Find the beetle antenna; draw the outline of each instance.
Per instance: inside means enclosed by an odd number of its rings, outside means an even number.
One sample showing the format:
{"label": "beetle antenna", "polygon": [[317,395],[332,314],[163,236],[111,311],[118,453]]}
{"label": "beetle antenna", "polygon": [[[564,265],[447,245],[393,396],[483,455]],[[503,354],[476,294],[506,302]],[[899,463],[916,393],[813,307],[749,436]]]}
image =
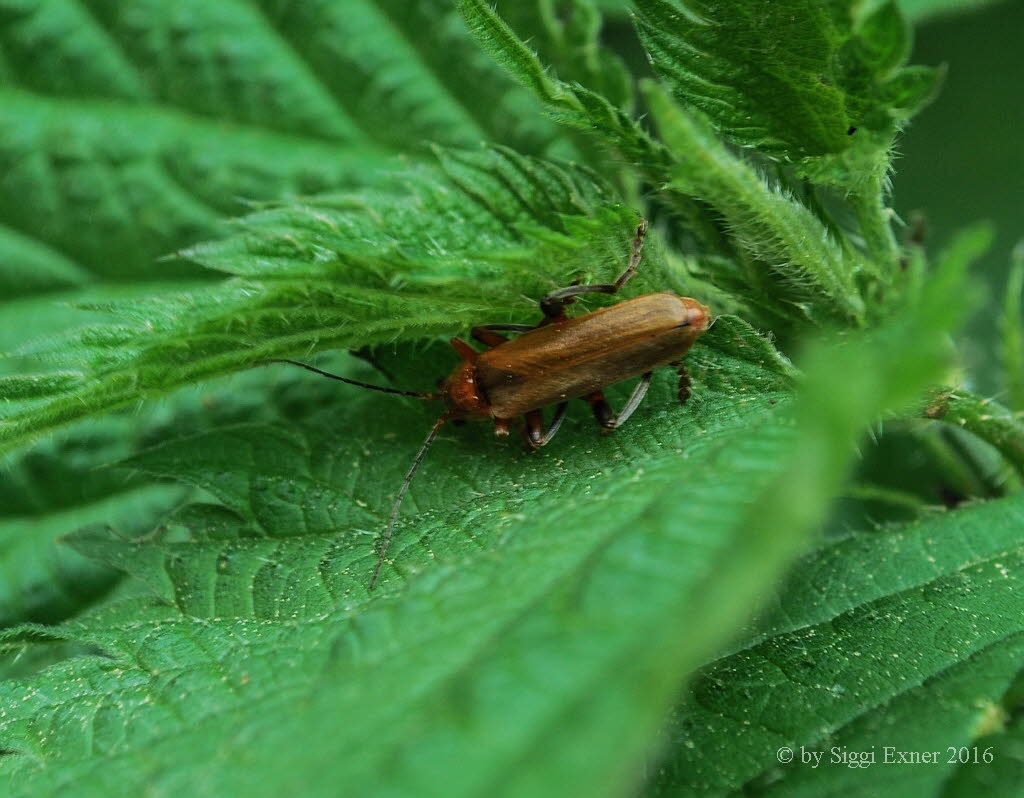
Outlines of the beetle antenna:
{"label": "beetle antenna", "polygon": [[370,592],[374,589],[390,543],[394,526],[396,522],[403,499],[409,487],[413,477],[428,450],[442,427],[451,418],[448,412],[438,418],[413,461],[393,502],[388,523],[381,539],[377,561],[369,585]]}
{"label": "beetle antenna", "polygon": [[264,365],[272,363],[281,363],[294,365],[328,378],[340,381],[363,388],[396,395],[400,395],[428,400],[436,400],[441,398],[439,394],[430,393],[412,392],[374,385],[344,377],[322,370],[309,364],[294,360],[273,358],[256,362],[254,365]]}

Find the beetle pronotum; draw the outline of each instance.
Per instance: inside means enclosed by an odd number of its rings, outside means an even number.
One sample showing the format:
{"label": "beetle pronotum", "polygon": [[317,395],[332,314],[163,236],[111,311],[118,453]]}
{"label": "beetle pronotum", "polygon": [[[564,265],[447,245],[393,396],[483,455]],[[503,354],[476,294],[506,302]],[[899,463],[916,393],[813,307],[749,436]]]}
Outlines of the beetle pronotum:
{"label": "beetle pronotum", "polygon": [[[448,406],[435,423],[413,461],[392,504],[388,522],[379,544],[378,557],[368,588],[373,591],[384,562],[401,504],[417,469],[442,426],[452,419],[493,419],[497,436],[508,436],[512,421],[522,415],[525,439],[533,450],[547,444],[559,429],[570,399],[581,398],[588,402],[604,433],[621,426],[636,410],[647,391],[654,369],[668,365],[678,366],[680,400],[685,402],[689,394],[689,376],[679,360],[709,326],[710,310],[696,300],[667,293],[644,295],[573,319],[565,316],[565,307],[577,296],[589,293],[615,294],[633,277],[640,263],[647,222],[642,219],[636,230],[628,266],[613,284],[575,285],[552,292],[539,301],[543,317],[538,325],[487,325],[472,328],[472,337],[488,348],[481,353],[457,337],[450,342],[462,360],[435,393],[421,393],[381,387],[335,375],[299,361],[280,359],[261,361],[293,364],[321,375],[367,389],[428,400],[443,400]],[[622,410],[616,415],[603,395],[602,388],[636,376],[641,378]],[[545,428],[542,407],[557,405],[549,425]],[[510,341],[502,332],[520,333]]]}

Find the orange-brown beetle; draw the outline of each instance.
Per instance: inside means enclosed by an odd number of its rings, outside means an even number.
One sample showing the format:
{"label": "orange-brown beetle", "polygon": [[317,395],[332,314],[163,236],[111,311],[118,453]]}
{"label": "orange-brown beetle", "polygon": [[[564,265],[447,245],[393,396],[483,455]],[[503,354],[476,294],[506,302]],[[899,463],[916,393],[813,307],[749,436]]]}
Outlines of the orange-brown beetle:
{"label": "orange-brown beetle", "polygon": [[[434,425],[408,471],[392,505],[389,521],[382,537],[369,589],[375,588],[402,501],[417,468],[442,426],[451,419],[494,419],[496,435],[508,435],[512,421],[522,415],[527,443],[535,449],[548,443],[560,427],[569,399],[582,398],[589,403],[604,432],[620,427],[636,409],[646,393],[654,369],[671,364],[679,367],[679,399],[684,402],[689,394],[689,377],[679,360],[711,323],[709,309],[698,301],[665,293],[645,295],[575,318],[566,318],[565,306],[583,293],[615,293],[634,275],[640,262],[647,222],[643,219],[637,228],[628,267],[613,284],[569,286],[549,294],[539,303],[545,318],[537,325],[489,325],[472,328],[472,337],[489,348],[479,353],[464,341],[453,339],[451,344],[462,360],[442,385],[439,393],[417,393],[376,386],[335,375],[298,361],[279,359],[263,362],[282,362],[296,365],[326,377],[373,390],[431,400],[443,400],[448,407]],[[642,377],[622,411],[615,415],[602,393],[604,387],[637,376]],[[549,425],[545,430],[542,407],[558,405]],[[521,333],[510,341],[501,332]]]}

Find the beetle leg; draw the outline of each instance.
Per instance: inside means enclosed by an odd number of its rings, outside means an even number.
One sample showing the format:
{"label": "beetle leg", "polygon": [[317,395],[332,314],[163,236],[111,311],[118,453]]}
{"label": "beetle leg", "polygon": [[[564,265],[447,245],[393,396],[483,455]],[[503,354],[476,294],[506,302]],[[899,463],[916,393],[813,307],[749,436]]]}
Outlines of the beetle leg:
{"label": "beetle leg", "polygon": [[480,329],[496,331],[516,332],[521,333],[530,331],[536,328],[535,325],[509,324],[494,324],[490,325],[483,325]]}
{"label": "beetle leg", "polygon": [[452,338],[450,344],[459,356],[465,361],[471,363],[475,363],[479,354],[467,343],[457,338]]}
{"label": "beetle leg", "polygon": [[685,365],[679,363],[677,371],[679,376],[678,389],[678,398],[681,403],[686,403],[691,394],[690,388],[691,386],[691,380]]}
{"label": "beetle leg", "polygon": [[486,326],[479,326],[471,328],[471,336],[476,340],[490,348],[497,347],[508,340],[505,336],[501,335],[497,332],[493,331]]}
{"label": "beetle leg", "polygon": [[611,284],[589,285],[575,285],[557,290],[545,296],[540,302],[540,307],[545,316],[547,321],[558,319],[564,317],[564,306],[578,295],[590,293],[598,293],[615,294],[633,277],[641,261],[642,250],[648,225],[647,219],[641,219],[632,243],[632,249],[627,269]]}
{"label": "beetle leg", "polygon": [[596,391],[582,398],[590,405],[596,421],[603,428],[607,428],[614,416],[611,406],[607,401],[602,391]]}
{"label": "beetle leg", "polygon": [[547,444],[554,437],[561,425],[569,402],[563,402],[557,405],[554,415],[547,429],[543,430],[543,411],[539,410],[530,411],[524,415],[525,424],[524,432],[528,445],[535,450]]}
{"label": "beetle leg", "polygon": [[590,403],[596,419],[606,433],[622,426],[639,406],[648,390],[652,376],[652,372],[645,372],[623,408],[618,415],[614,414],[610,405],[605,398],[602,392],[598,391],[583,398]]}
{"label": "beetle leg", "polygon": [[524,419],[523,434],[527,445],[534,449],[538,448],[543,435],[543,415],[541,410],[533,410],[524,414]]}
{"label": "beetle leg", "polygon": [[504,324],[496,324],[494,325],[483,325],[472,328],[471,334],[474,339],[492,348],[497,346],[508,341],[507,337],[499,334],[499,331],[523,333],[535,329],[535,327],[528,325]]}

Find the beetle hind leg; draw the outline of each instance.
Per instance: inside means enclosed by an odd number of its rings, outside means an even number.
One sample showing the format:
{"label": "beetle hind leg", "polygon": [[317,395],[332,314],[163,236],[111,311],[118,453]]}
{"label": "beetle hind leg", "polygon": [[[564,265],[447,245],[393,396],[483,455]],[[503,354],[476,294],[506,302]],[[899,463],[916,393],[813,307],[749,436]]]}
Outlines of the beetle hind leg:
{"label": "beetle hind leg", "polygon": [[562,402],[557,406],[553,418],[545,431],[544,426],[543,411],[537,410],[527,412],[524,416],[524,436],[529,446],[534,450],[546,445],[552,439],[559,429],[564,419],[565,413],[569,402]]}
{"label": "beetle hind leg", "polygon": [[616,415],[602,393],[598,391],[583,398],[590,404],[595,417],[603,432],[607,433],[622,426],[637,409],[648,391],[653,372],[647,372],[642,375],[640,380],[621,411]]}
{"label": "beetle hind leg", "polygon": [[611,284],[575,285],[557,290],[542,298],[540,302],[540,307],[545,317],[544,323],[563,318],[565,305],[571,302],[577,296],[589,293],[598,293],[615,294],[634,276],[641,261],[643,246],[648,226],[647,219],[641,219],[636,229],[629,262],[624,272]]}

